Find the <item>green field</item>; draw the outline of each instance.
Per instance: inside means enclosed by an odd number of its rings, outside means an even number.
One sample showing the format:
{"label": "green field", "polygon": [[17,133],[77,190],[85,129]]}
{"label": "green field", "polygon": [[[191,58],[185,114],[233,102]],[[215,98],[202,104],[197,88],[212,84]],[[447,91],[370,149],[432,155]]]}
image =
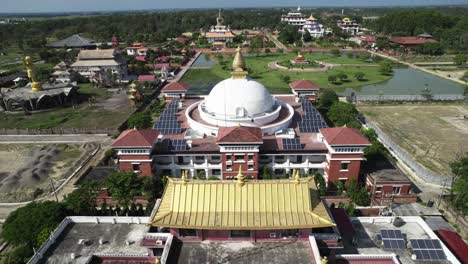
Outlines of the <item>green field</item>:
{"label": "green field", "polygon": [[[309,80],[315,83],[322,88],[332,88],[338,91],[343,90],[347,87],[353,87],[378,83],[387,80],[392,77],[380,74],[378,67],[358,66],[338,66],[323,72],[303,72],[281,71],[268,68],[268,63],[275,61],[282,61],[295,58],[296,54],[286,54],[276,55],[265,56],[244,56],[247,65],[250,77],[262,83],[273,93],[290,93],[290,88],[284,77],[289,76],[290,82],[302,79]],[[215,83],[230,77],[230,65],[233,58],[228,58],[208,69],[190,69],[184,76],[181,81],[194,84],[195,89],[190,91],[197,94],[197,87],[204,91],[203,86],[211,86]],[[343,57],[336,57],[332,55],[322,54],[303,54],[308,60],[319,60],[325,62],[341,64],[357,64],[376,65],[376,64],[353,58]],[[342,83],[338,83],[332,84],[328,82],[328,76],[337,74],[342,72],[348,75],[348,80]],[[360,71],[365,73],[364,81],[358,81],[354,78],[353,74]]]}
{"label": "green field", "polygon": [[85,84],[80,87],[80,93],[87,98],[94,97],[96,102],[91,105],[88,101],[84,101],[75,109],[69,107],[28,115],[22,113],[10,114],[0,113],[0,128],[36,129],[59,128],[108,129],[117,128],[121,123],[125,121],[134,109],[125,100],[125,95],[118,95],[123,99],[114,107],[105,106],[107,100],[113,95],[105,89],[98,88],[94,88],[89,84]]}

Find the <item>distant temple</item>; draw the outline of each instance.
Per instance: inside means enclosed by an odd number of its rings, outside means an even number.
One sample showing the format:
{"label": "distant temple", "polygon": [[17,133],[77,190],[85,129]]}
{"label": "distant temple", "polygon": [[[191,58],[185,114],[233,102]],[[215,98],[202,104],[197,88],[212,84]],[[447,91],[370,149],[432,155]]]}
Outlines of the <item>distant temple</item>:
{"label": "distant temple", "polygon": [[352,20],[349,18],[343,18],[342,20],[338,20],[337,22],[337,26],[345,32],[351,35],[357,35],[360,31],[360,26],[356,21]]}
{"label": "distant temple", "polygon": [[323,37],[325,33],[325,30],[323,25],[319,23],[317,19],[311,15],[306,21],[302,27],[299,31],[303,33],[304,32],[307,30],[311,36],[311,37],[316,38]]}
{"label": "distant temple", "polygon": [[71,65],[72,69],[80,74],[93,80],[99,79],[100,80],[107,78],[112,78],[105,75],[109,72],[116,75],[117,79],[123,79],[127,74],[127,64],[118,51],[111,49],[104,49],[102,50],[81,50],[77,57],[77,61]]}
{"label": "distant temple", "polygon": [[297,11],[293,11],[289,12],[285,15],[282,15],[281,20],[283,22],[285,22],[290,25],[301,26],[303,26],[306,22],[306,16],[304,15],[300,12],[301,8],[299,7],[298,6]]}
{"label": "distant temple", "polygon": [[54,42],[48,45],[47,46],[47,47],[52,48],[67,48],[88,49],[95,49],[97,46],[94,40],[83,37],[79,35],[73,35],[65,39]]}
{"label": "distant temple", "polygon": [[217,23],[215,26],[211,26],[210,31],[205,34],[206,37],[209,43],[215,44],[223,46],[225,45],[225,43],[233,42],[235,36],[232,32],[229,26],[226,26],[223,24],[224,20],[221,15],[221,11],[219,11],[219,14],[217,18]]}

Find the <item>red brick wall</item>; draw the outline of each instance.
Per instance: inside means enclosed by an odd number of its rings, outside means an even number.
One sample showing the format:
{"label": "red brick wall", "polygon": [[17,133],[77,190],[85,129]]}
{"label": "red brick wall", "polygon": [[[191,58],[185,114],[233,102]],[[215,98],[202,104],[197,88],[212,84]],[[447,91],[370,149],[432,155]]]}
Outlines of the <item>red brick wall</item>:
{"label": "red brick wall", "polygon": [[326,171],[328,175],[328,186],[332,185],[334,184],[332,183],[341,178],[347,178],[347,184],[349,183],[350,179],[354,178],[356,182],[357,181],[359,176],[361,161],[359,160],[353,160],[349,161],[348,166],[348,170],[346,171],[341,171],[341,165],[342,161],[340,160],[331,160],[329,164],[329,166],[326,170]]}
{"label": "red brick wall", "polygon": [[[240,165],[242,165],[242,172],[245,177],[250,176],[257,180],[258,176],[258,153],[246,153],[244,156],[244,162],[242,163],[237,163],[235,162],[235,158],[236,154],[230,154],[232,163],[232,171],[227,171],[227,163],[226,165],[227,157],[226,159],[227,155],[226,153],[222,153],[221,157],[222,163],[223,179],[227,179],[231,177],[236,177],[238,173]],[[253,171],[248,170],[248,156],[249,154],[253,155]],[[238,154],[236,155],[240,155],[242,154]]]}

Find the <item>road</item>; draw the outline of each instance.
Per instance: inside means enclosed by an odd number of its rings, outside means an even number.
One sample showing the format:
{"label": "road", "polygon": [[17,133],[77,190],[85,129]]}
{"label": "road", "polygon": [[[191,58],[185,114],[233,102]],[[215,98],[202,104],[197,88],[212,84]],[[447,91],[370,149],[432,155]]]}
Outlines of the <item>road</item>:
{"label": "road", "polygon": [[278,48],[282,49],[286,52],[288,51],[288,47],[285,45],[274,36],[272,36],[274,35],[270,33],[272,32],[266,31],[266,34],[268,38],[274,42],[277,47]]}
{"label": "road", "polygon": [[[63,200],[65,196],[73,191],[75,182],[81,177],[82,173],[86,172],[89,167],[96,166],[103,157],[106,151],[112,142],[112,138],[106,135],[93,135],[32,135],[10,136],[0,136],[0,144],[12,144],[10,143],[19,144],[44,143],[48,144],[59,143],[74,143],[74,144],[95,142],[101,146],[95,155],[90,158],[83,166],[81,170],[75,175],[56,193],[59,200]],[[0,223],[6,219],[10,213],[20,207],[24,206],[25,204],[17,205],[19,204],[0,204]],[[56,200],[55,196],[53,194],[43,198],[42,200]]]}

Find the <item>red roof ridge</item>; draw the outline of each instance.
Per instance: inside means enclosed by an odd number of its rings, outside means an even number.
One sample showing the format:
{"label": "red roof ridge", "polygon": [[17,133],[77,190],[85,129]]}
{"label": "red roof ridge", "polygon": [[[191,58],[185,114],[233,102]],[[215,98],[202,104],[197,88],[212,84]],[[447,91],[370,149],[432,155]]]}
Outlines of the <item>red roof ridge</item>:
{"label": "red roof ridge", "polygon": [[355,128],[341,127],[336,127],[332,128],[323,128],[319,130],[329,145],[369,145],[371,144],[367,138],[361,134],[359,130]]}
{"label": "red roof ridge", "polygon": [[168,91],[187,91],[189,89],[190,85],[191,84],[180,82],[173,82],[165,86],[162,90],[163,92]]}
{"label": "red roof ridge", "polygon": [[237,127],[221,127],[218,132],[217,143],[263,143],[263,137],[261,129],[257,127],[245,127],[239,126]]}
{"label": "red roof ridge", "polygon": [[120,136],[113,142],[111,146],[115,148],[116,147],[151,147],[157,139],[160,133],[156,130],[150,129],[145,129],[141,130],[134,128],[133,129],[129,129],[122,132]]}
{"label": "red roof ridge", "polygon": [[297,89],[301,90],[305,89],[310,90],[319,90],[320,88],[314,83],[307,80],[301,79],[303,80],[300,80],[293,82],[289,84],[292,89]]}

